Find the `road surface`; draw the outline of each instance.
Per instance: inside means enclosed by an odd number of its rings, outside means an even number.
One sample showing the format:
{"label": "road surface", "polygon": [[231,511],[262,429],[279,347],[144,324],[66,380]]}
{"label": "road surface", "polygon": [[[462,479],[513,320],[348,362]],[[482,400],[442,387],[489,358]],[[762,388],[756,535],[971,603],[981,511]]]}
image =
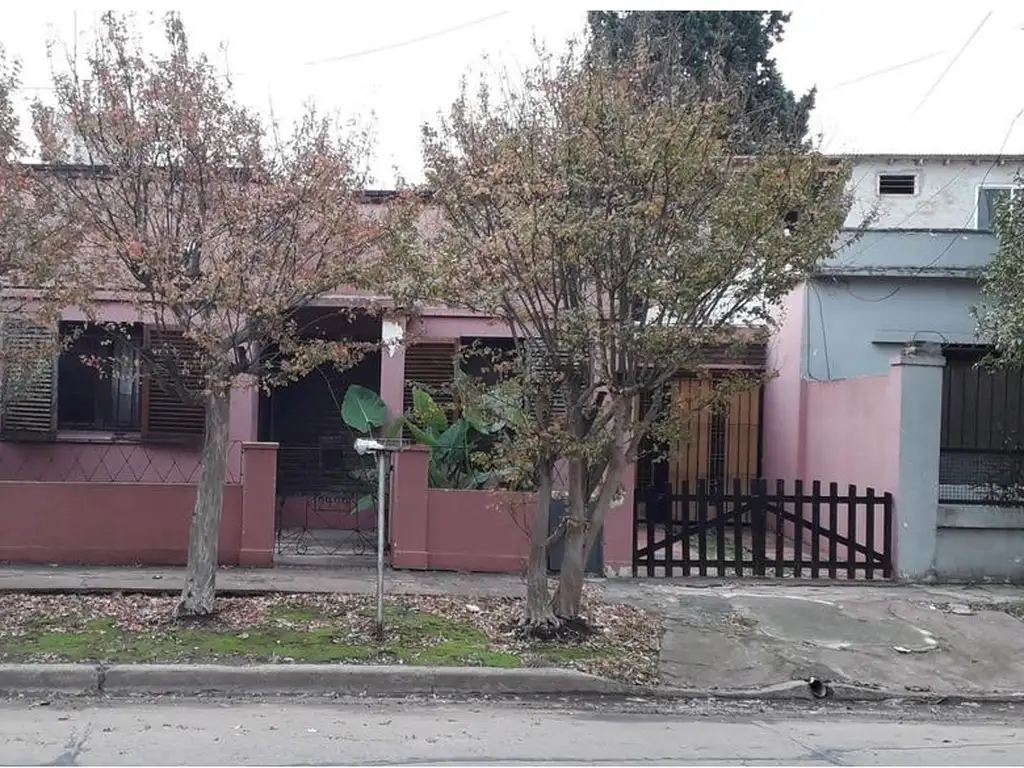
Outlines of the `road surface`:
{"label": "road surface", "polygon": [[1024,720],[1011,708],[991,717],[950,707],[954,715],[904,716],[894,711],[860,714],[798,706],[721,711],[663,705],[640,712],[614,707],[558,708],[481,702],[269,701],[162,699],[149,701],[67,702],[0,701],[0,765],[336,765],[340,764],[421,765],[659,764],[916,765],[1020,765]]}

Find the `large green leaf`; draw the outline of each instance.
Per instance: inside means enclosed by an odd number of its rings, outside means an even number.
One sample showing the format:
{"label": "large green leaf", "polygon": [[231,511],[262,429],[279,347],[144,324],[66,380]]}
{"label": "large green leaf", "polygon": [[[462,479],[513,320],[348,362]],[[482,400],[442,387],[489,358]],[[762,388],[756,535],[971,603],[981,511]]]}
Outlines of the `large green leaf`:
{"label": "large green leaf", "polygon": [[345,394],[342,404],[342,419],[349,427],[363,434],[370,433],[374,428],[378,428],[387,423],[389,415],[387,406],[378,394],[363,386],[354,384],[349,386]]}
{"label": "large green leaf", "polygon": [[470,453],[469,446],[469,434],[470,426],[468,421],[460,418],[437,438],[437,449],[443,461],[460,466],[466,464]]}
{"label": "large green leaf", "polygon": [[422,428],[410,420],[406,420],[406,425],[417,442],[428,447],[435,448],[438,444],[438,437],[430,431]]}
{"label": "large green leaf", "polygon": [[387,439],[401,439],[403,427],[406,426],[406,420],[404,415],[399,415],[384,429],[383,436]]}
{"label": "large green leaf", "polygon": [[412,394],[414,415],[421,425],[432,429],[439,433],[447,429],[449,425],[443,409],[439,407],[429,393],[419,388],[414,388]]}
{"label": "large green leaf", "polygon": [[500,423],[501,427],[492,430],[496,432],[508,425],[519,431],[525,431],[527,424],[527,416],[525,411],[511,394],[499,387],[497,387],[483,394],[483,406],[493,414],[494,423],[492,426],[497,427]]}
{"label": "large green leaf", "polygon": [[490,421],[487,414],[482,408],[470,407],[464,411],[463,418],[478,432],[485,435],[495,431],[494,426],[495,422]]}
{"label": "large green leaf", "polygon": [[478,471],[471,476],[471,483],[473,488],[482,488],[486,486],[489,481],[495,476],[493,472],[489,471]]}
{"label": "large green leaf", "polygon": [[429,486],[435,488],[450,488],[457,487],[452,484],[451,479],[442,467],[439,467],[436,463],[431,462],[428,469],[429,477]]}

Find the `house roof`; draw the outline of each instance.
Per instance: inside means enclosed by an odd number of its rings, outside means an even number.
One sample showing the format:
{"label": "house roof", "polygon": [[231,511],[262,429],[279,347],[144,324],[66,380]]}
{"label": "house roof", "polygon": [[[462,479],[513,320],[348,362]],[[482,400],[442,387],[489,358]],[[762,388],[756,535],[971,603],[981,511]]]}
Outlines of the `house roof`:
{"label": "house roof", "polygon": [[968,162],[975,163],[1024,164],[1024,155],[1014,154],[924,153],[905,153],[838,153],[830,156],[840,159],[855,162],[862,161],[882,161],[894,164],[899,162],[930,163]]}
{"label": "house roof", "polygon": [[[21,167],[40,172],[60,173],[74,176],[77,175],[81,176],[93,174],[102,176],[111,172],[107,166],[69,163],[52,164],[33,162],[31,163],[23,163]],[[388,202],[399,196],[399,190],[391,189],[365,189],[360,192],[365,202],[371,204]],[[431,195],[431,190],[416,189],[416,194],[423,198],[429,199]],[[237,173],[242,174],[241,169]]]}

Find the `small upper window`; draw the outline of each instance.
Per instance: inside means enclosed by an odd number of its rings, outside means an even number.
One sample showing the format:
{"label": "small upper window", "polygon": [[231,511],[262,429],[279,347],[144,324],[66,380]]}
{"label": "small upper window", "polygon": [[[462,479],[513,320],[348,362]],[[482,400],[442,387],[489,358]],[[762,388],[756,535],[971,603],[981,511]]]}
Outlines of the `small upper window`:
{"label": "small upper window", "polygon": [[1003,186],[981,187],[978,191],[977,228],[983,231],[991,231],[994,218],[1000,206],[1016,196],[1016,190],[1012,188]]}
{"label": "small upper window", "polygon": [[879,195],[915,195],[917,192],[917,176],[914,174],[880,174],[878,178],[878,191]]}

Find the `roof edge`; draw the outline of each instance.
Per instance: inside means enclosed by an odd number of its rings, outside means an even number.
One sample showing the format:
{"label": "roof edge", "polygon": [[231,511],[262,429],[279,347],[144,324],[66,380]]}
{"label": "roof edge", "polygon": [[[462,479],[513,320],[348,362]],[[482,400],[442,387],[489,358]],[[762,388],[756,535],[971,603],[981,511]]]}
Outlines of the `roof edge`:
{"label": "roof edge", "polygon": [[894,152],[892,153],[825,153],[826,156],[844,160],[854,161],[877,160],[890,162],[897,161],[926,162],[935,161],[1002,162],[1024,162],[1024,154],[970,153],[928,153]]}

